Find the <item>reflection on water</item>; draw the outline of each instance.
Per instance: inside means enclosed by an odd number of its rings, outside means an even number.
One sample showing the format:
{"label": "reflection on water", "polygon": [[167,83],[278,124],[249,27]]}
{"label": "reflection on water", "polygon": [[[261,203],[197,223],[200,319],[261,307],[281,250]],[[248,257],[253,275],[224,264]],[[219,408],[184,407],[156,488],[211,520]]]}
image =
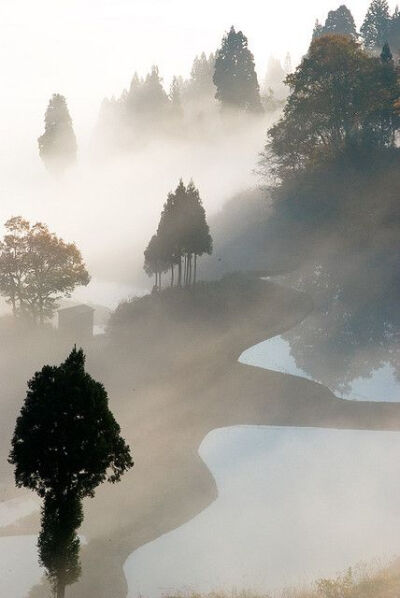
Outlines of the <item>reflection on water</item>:
{"label": "reflection on water", "polygon": [[[343,398],[355,400],[380,401],[395,402],[400,401],[400,381],[396,378],[394,368],[389,362],[382,365],[378,364],[376,368],[369,371],[363,376],[356,376],[357,369],[354,370],[354,379],[350,381],[343,387],[338,383],[330,385],[325,381],[323,376],[314,380],[329,386],[333,392],[337,392]],[[309,379],[314,379],[308,372],[298,366],[291,352],[291,343],[280,335],[263,342],[245,351],[238,360],[242,363],[302,377]],[[329,368],[329,357],[325,355],[325,370]],[[329,378],[334,380],[334,371]],[[336,366],[333,360],[332,369]],[[315,362],[318,356],[316,354]]]}
{"label": "reflection on water", "polygon": [[160,596],[167,591],[190,589],[205,591],[218,588],[251,588],[264,591],[332,574],[362,560],[389,557],[400,552],[399,500],[400,496],[400,433],[257,427],[250,426],[215,430],[206,437],[199,452],[217,481],[219,497],[212,505],[188,523],[135,551],[127,560],[124,568],[129,587],[129,597],[133,598],[141,594],[151,598]]}
{"label": "reflection on water", "polygon": [[0,596],[14,598],[26,598],[31,587],[39,582],[43,574],[43,570],[39,566],[37,559],[37,536],[15,536],[13,537],[4,537],[0,538]]}
{"label": "reflection on water", "polygon": [[[43,574],[43,570],[39,566],[37,559],[37,536],[26,536],[0,537],[0,597],[25,598],[33,585],[39,582]],[[8,500],[0,503],[0,527],[9,525],[39,509],[39,503],[33,499],[25,497]]]}

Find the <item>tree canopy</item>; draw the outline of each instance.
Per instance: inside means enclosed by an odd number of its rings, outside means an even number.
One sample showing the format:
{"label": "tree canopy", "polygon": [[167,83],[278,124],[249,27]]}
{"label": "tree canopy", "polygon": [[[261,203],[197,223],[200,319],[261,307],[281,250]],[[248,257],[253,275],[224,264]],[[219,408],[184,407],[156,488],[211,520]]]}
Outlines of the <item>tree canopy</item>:
{"label": "tree canopy", "polygon": [[129,448],[120,435],[120,428],[109,409],[107,394],[103,386],[85,372],[85,357],[82,350],[74,348],[64,363],[59,366],[46,366],[29,381],[26,398],[16,423],[9,460],[15,467],[15,479],[17,487],[26,487],[36,492],[44,501],[42,512],[42,527],[38,543],[40,560],[60,598],[64,596],[65,585],[72,583],[79,577],[80,568],[78,560],[79,539],[75,532],[82,522],[81,500],[86,497],[93,497],[96,487],[104,481],[118,482],[122,476],[133,464]]}
{"label": "tree canopy", "polygon": [[387,0],[372,0],[360,30],[364,43],[365,47],[370,50],[373,50],[377,48],[381,49],[388,38],[390,26],[390,17],[389,6]]}
{"label": "tree canopy", "polygon": [[65,97],[59,94],[54,94],[50,100],[45,115],[45,130],[43,134],[38,140],[40,156],[45,164],[49,171],[56,173],[61,172],[76,161],[77,145],[75,135],[73,129],[71,117],[69,113]]}
{"label": "tree canopy", "polygon": [[221,48],[216,52],[215,69],[213,80],[217,90],[215,97],[220,101],[223,108],[234,108],[244,110],[250,112],[261,112],[262,108],[260,98],[259,85],[255,68],[254,59],[253,55],[248,48],[248,41],[245,35],[240,31],[236,32],[234,27],[232,26],[229,32],[223,37]]}
{"label": "tree canopy", "polygon": [[212,250],[212,240],[206,220],[206,216],[199,192],[192,181],[186,186],[181,179],[174,193],[169,193],[162,212],[156,235],[152,237],[146,250],[144,268],[148,275],[156,274],[156,288],[161,287],[161,274],[171,268],[171,286],[174,282],[174,268],[178,265],[178,275],[177,284],[182,285],[182,259],[184,260],[183,283],[190,284],[196,280],[197,257],[205,253],[210,254]]}
{"label": "tree canopy", "polygon": [[5,223],[6,233],[0,244],[0,294],[6,297],[8,303],[12,305],[13,314],[28,317],[36,321],[51,317],[58,306],[58,301],[64,296],[69,296],[76,286],[89,284],[90,279],[80,252],[74,243],[67,243],[49,231],[47,226],[40,222],[32,225],[21,217],[13,217]]}
{"label": "tree canopy", "polygon": [[348,35],[357,38],[357,34],[355,22],[351,11],[343,4],[335,10],[329,11],[324,27],[323,34],[331,34]]}
{"label": "tree canopy", "polygon": [[399,126],[395,103],[400,94],[400,89],[396,71],[392,62],[384,62],[378,57],[370,57],[351,36],[325,35],[312,41],[310,49],[295,72],[286,79],[291,91],[281,120],[269,130],[270,139],[265,156],[275,163],[275,172],[282,175],[286,172],[295,172],[307,165],[330,156],[353,144],[370,144],[381,147],[390,147],[394,145],[395,133]]}

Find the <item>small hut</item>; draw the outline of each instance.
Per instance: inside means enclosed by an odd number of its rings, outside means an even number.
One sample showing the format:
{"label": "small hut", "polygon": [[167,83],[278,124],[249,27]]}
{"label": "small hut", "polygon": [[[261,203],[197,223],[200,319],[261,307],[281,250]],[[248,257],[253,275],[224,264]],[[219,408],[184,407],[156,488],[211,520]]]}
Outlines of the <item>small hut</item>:
{"label": "small hut", "polygon": [[65,308],[58,310],[58,329],[60,333],[67,337],[77,341],[89,339],[93,337],[94,315],[94,308],[84,304],[80,304],[72,307]]}

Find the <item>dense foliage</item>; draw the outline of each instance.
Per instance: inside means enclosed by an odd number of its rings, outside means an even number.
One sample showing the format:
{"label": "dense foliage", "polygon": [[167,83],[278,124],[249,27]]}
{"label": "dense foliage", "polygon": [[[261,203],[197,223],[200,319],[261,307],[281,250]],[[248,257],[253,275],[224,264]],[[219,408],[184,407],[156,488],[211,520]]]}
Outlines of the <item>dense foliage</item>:
{"label": "dense foliage", "polygon": [[254,63],[254,58],[248,47],[248,40],[241,31],[236,32],[234,27],[232,26],[229,32],[223,38],[221,48],[216,52],[215,69],[213,80],[216,87],[216,98],[220,101],[223,108],[236,108],[245,110],[251,112],[260,112],[262,109],[260,98],[258,81]]}
{"label": "dense foliage", "polygon": [[274,160],[276,173],[282,176],[297,172],[322,159],[328,159],[349,147],[362,146],[389,148],[395,146],[395,135],[400,123],[395,101],[400,97],[400,87],[396,69],[392,61],[383,61],[379,58],[368,55],[354,39],[348,36],[325,35],[313,41],[309,51],[293,74],[286,78],[291,91],[281,119],[269,132],[270,140],[266,150],[266,158]]}
{"label": "dense foliage", "polygon": [[329,12],[325,22],[324,26],[320,25],[318,21],[316,23],[313,34],[313,39],[326,34],[331,34],[348,35],[354,38],[357,38],[357,32],[355,22],[352,13],[345,5],[341,5],[338,9],[330,11]]}
{"label": "dense foliage", "polygon": [[124,473],[133,465],[129,448],[120,435],[120,428],[109,409],[107,393],[102,385],[91,378],[84,368],[85,360],[83,351],[75,348],[61,366],[44,366],[28,383],[28,392],[15,428],[9,460],[15,467],[15,479],[18,487],[25,487],[35,491],[45,500],[42,512],[42,528],[39,538],[40,559],[57,591],[57,597],[63,597],[64,586],[76,580],[79,575],[78,555],[79,551],[79,540],[75,533],[82,520],[81,500],[86,497],[92,497],[97,486],[106,480],[113,483],[119,481]]}
{"label": "dense foliage", "polygon": [[48,230],[47,226],[41,223],[32,224],[20,217],[15,217],[5,222],[6,234],[0,244],[0,294],[6,297],[8,303],[12,305],[14,315],[28,317],[33,320],[43,322],[45,318],[50,318],[57,307],[58,300],[64,296],[69,296],[76,286],[88,284],[90,279],[81,255],[74,243],[66,243]]}
{"label": "dense foliage", "polygon": [[144,268],[148,275],[156,274],[155,288],[161,288],[161,274],[171,269],[171,287],[174,283],[174,270],[177,265],[178,271],[177,285],[181,286],[182,282],[186,285],[196,282],[197,258],[205,253],[210,254],[212,250],[212,240],[206,220],[205,211],[198,190],[191,181],[186,188],[181,179],[174,193],[170,192],[163,208],[156,235],[152,237],[146,250]]}

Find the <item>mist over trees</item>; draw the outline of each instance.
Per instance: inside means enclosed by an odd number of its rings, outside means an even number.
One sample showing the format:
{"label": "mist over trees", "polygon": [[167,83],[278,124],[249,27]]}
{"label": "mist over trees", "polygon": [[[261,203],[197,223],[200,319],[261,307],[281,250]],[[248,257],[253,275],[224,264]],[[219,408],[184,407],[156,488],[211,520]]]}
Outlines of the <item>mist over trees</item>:
{"label": "mist over trees", "polygon": [[85,497],[93,497],[96,487],[105,481],[113,483],[120,481],[123,474],[133,466],[129,447],[120,435],[120,428],[108,406],[108,398],[104,387],[84,371],[85,357],[82,350],[74,348],[64,363],[59,366],[44,366],[28,383],[28,392],[14,431],[9,463],[15,466],[15,481],[17,486],[35,491],[43,500],[41,515],[41,529],[38,540],[39,560],[45,570],[57,598],[64,598],[66,586],[76,582],[80,575],[79,550],[80,542],[76,532],[83,520],[82,501]]}
{"label": "mist over trees", "polygon": [[61,173],[76,161],[77,149],[77,145],[71,119],[65,97],[59,94],[54,94],[50,100],[45,115],[45,130],[38,140],[40,156],[49,172],[56,174]]}
{"label": "mist over trees", "polygon": [[216,53],[215,66],[215,70],[213,80],[217,90],[215,98],[220,101],[222,108],[235,109],[239,109],[256,113],[262,111],[257,75],[255,69],[254,58],[248,47],[248,41],[245,35],[240,31],[236,32],[235,28],[232,26],[229,32],[223,37],[221,46]]}
{"label": "mist over trees", "polygon": [[87,285],[90,279],[80,252],[74,243],[66,243],[48,230],[47,226],[40,222],[32,225],[21,217],[13,217],[5,223],[6,233],[0,244],[0,293],[12,307],[14,316],[19,316],[35,322],[43,323],[45,319],[51,318],[58,306],[58,301],[64,296],[69,297],[77,285]]}
{"label": "mist over trees", "polygon": [[308,52],[295,72],[287,78],[290,92],[282,117],[269,131],[269,140],[260,164],[272,198],[272,213],[265,225],[266,252],[270,255],[279,255],[277,248],[287,256],[293,255],[291,270],[297,270],[286,277],[290,284],[312,296],[315,305],[312,317],[287,337],[298,366],[332,388],[346,389],[351,381],[359,375],[365,375],[386,362],[392,365],[397,374],[400,370],[400,364],[396,338],[400,329],[400,322],[396,305],[400,296],[398,271],[399,249],[399,209],[400,179],[398,175],[399,151],[397,137],[400,126],[398,103],[400,92],[398,70],[387,42],[378,55],[365,48],[351,35],[325,34],[313,40]]}
{"label": "mist over trees", "polygon": [[128,88],[124,90],[120,96],[104,99],[101,106],[96,132],[97,138],[107,148],[125,149],[140,148],[147,140],[163,137],[193,139],[193,134],[206,132],[215,134],[215,123],[221,120],[221,107],[225,117],[227,111],[242,115],[242,121],[251,115],[262,115],[264,111],[273,112],[281,109],[281,100],[285,97],[284,75],[277,78],[275,72],[274,79],[261,96],[253,55],[249,50],[246,36],[232,27],[223,38],[221,46],[216,52],[207,55],[203,52],[194,59],[189,78],[185,78],[177,74],[173,77],[169,89],[165,87],[158,68],[155,64],[144,78],[135,73]]}
{"label": "mist over trees", "polygon": [[[171,274],[170,283],[172,287],[176,279],[177,286],[188,286],[196,284],[198,257],[212,252],[212,240],[207,222],[204,208],[198,190],[191,180],[186,187],[181,179],[176,190],[168,194],[167,201],[165,202],[156,234],[152,237],[144,253],[145,258],[144,269],[149,276],[155,275],[155,289],[160,290],[162,286],[162,274],[169,270]],[[175,278],[175,267],[178,271]]]}

